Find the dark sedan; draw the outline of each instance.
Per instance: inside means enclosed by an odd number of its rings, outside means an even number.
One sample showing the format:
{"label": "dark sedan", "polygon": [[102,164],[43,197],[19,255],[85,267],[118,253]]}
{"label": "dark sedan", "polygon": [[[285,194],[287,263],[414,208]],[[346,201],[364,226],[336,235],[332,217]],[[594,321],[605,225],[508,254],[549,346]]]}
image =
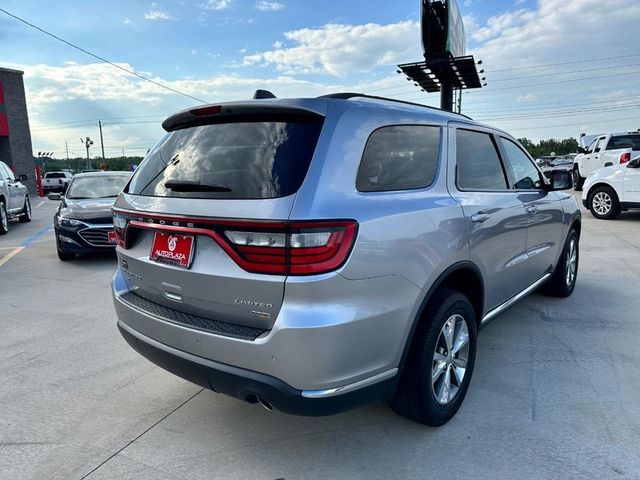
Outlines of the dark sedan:
{"label": "dark sedan", "polygon": [[62,260],[68,260],[73,258],[79,253],[87,253],[113,250],[115,244],[110,241],[109,232],[113,232],[113,221],[111,209],[116,198],[129,180],[131,173],[125,172],[94,172],[75,175],[63,197],[56,194],[50,195],[51,199],[60,198],[61,202],[54,216],[54,224],[58,257]]}
{"label": "dark sedan", "polygon": [[573,157],[569,156],[564,157],[558,157],[551,161],[548,165],[541,167],[541,169],[547,178],[551,178],[550,176],[552,171],[557,170],[564,170],[571,173],[573,169]]}

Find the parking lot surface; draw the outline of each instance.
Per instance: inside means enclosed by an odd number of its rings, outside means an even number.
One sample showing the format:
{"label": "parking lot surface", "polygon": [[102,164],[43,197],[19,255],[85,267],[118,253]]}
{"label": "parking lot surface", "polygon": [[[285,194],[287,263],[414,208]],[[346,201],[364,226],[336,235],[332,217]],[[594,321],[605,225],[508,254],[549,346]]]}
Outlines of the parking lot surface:
{"label": "parking lot surface", "polygon": [[441,428],[429,428],[398,417],[385,404],[375,404],[335,416],[319,418],[293,417],[203,390],[158,368],[134,352],[118,334],[108,283],[115,268],[115,256],[90,256],[63,263],[57,259],[51,222],[56,202],[34,200],[34,220],[28,224],[11,223],[9,233],[0,239],[0,479],[103,479],[126,478],[165,479],[383,479],[406,478],[551,479],[640,478],[640,212],[623,213],[617,221],[599,221],[584,211],[578,284],[572,296],[564,300],[532,295],[496,319],[481,332],[474,375],[467,398],[453,420]]}

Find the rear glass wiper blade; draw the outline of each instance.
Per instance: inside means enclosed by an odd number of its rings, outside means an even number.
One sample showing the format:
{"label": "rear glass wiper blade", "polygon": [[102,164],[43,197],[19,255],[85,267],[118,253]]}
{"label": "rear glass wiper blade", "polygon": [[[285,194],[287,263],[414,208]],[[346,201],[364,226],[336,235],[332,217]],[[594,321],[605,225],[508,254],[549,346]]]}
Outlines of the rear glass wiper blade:
{"label": "rear glass wiper blade", "polygon": [[163,185],[167,188],[175,192],[229,192],[233,191],[229,187],[222,185],[216,185],[204,184],[198,181],[178,180],[169,180]]}

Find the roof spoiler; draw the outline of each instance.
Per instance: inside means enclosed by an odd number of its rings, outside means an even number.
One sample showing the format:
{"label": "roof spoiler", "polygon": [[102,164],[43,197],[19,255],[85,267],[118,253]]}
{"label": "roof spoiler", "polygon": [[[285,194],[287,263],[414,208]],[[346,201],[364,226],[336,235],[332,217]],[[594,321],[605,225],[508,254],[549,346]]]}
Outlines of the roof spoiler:
{"label": "roof spoiler", "polygon": [[302,122],[312,122],[324,118],[323,114],[303,107],[274,103],[244,102],[242,103],[231,103],[216,105],[206,105],[179,112],[169,117],[162,123],[162,127],[168,132],[190,127],[212,124],[267,121],[272,122],[285,122],[289,121]]}

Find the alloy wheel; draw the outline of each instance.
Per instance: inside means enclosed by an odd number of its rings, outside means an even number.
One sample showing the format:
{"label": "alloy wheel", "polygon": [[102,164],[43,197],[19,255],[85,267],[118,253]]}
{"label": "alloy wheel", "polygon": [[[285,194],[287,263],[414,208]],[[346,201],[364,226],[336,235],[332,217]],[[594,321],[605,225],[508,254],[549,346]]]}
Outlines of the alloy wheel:
{"label": "alloy wheel", "polygon": [[469,331],[465,320],[460,314],[454,314],[446,320],[440,331],[433,356],[431,381],[433,393],[437,402],[443,405],[450,403],[456,398],[465,376],[469,352]]}
{"label": "alloy wheel", "polygon": [[0,222],[4,231],[8,230],[8,220],[5,208],[0,203]]}
{"label": "alloy wheel", "polygon": [[568,249],[566,260],[565,269],[565,278],[567,286],[571,286],[574,281],[576,276],[577,266],[577,244],[575,238],[572,238],[569,244]]}
{"label": "alloy wheel", "polygon": [[592,201],[592,206],[595,212],[601,215],[607,215],[610,211],[612,207],[612,198],[608,193],[604,191],[600,191],[595,194]]}

